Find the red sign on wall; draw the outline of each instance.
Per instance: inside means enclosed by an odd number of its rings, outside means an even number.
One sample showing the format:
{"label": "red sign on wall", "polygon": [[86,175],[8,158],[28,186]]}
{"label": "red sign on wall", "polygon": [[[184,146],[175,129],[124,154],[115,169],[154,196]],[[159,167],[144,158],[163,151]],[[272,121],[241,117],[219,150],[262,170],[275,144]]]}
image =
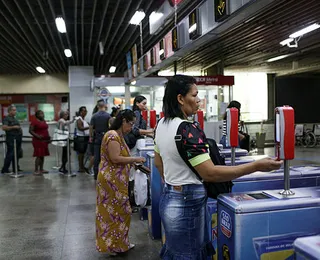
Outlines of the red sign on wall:
{"label": "red sign on wall", "polygon": [[184,0],[169,0],[169,3],[173,6],[178,5]]}
{"label": "red sign on wall", "polygon": [[206,85],[225,86],[230,86],[234,85],[234,76],[230,76],[218,75],[216,76],[203,76],[195,77],[195,78],[197,82],[196,84],[199,85]]}
{"label": "red sign on wall", "polygon": [[172,32],[170,31],[165,37],[165,58],[168,58],[174,54],[172,46]]}

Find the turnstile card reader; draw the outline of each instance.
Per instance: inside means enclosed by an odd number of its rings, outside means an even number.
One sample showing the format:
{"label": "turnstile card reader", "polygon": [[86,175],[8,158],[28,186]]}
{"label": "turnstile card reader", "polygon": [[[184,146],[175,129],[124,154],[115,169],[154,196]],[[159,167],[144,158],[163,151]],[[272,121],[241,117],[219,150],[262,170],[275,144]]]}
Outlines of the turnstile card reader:
{"label": "turnstile card reader", "polygon": [[267,191],[260,191],[228,194],[220,195],[218,199],[218,255],[219,259],[251,259],[286,260],[293,259],[293,243],[296,238],[310,236],[320,233],[320,187],[312,187],[310,188],[301,188],[293,189],[296,195],[286,196],[279,194],[279,190]]}

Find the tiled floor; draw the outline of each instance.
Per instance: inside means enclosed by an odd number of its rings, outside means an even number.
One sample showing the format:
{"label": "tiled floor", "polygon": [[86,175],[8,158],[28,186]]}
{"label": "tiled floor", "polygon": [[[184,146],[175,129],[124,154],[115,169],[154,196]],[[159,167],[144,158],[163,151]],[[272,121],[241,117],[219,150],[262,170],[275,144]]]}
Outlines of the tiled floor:
{"label": "tiled floor", "polygon": [[[95,210],[95,190],[93,178],[80,173],[77,177],[64,177],[54,171],[43,177],[35,177],[27,173],[24,178],[14,179],[4,176],[0,176],[0,260],[44,260],[48,259],[83,260],[108,259],[109,257],[95,252],[95,232],[94,228]],[[134,213],[130,233],[131,242],[136,243],[136,248],[120,258],[112,257],[112,259],[159,259],[158,254],[162,243],[150,239],[147,230],[147,222],[138,220],[138,215]],[[319,164],[320,149],[307,149],[297,148],[296,159],[292,164]],[[20,164],[25,171],[31,173],[33,169],[32,148],[30,144],[24,144],[24,157]],[[46,160],[46,169],[51,169],[55,164],[55,157],[53,155]],[[265,153],[272,155],[274,149],[266,148]],[[0,153],[0,159],[4,155]]]}
{"label": "tiled floor", "polygon": [[[0,174],[0,260],[44,260],[48,259],[79,260],[112,259],[159,259],[159,253],[162,242],[149,239],[147,222],[139,220],[137,213],[133,214],[130,234],[131,242],[136,244],[136,248],[120,258],[116,257],[111,257],[97,253],[95,249],[95,187],[93,178],[84,174],[80,174],[76,177],[66,177],[58,175],[54,169],[50,174],[40,177],[35,177],[31,174],[25,174],[24,178],[14,179]],[[32,149],[31,144],[24,144],[24,157],[20,164],[25,171],[31,173],[33,169],[33,160],[29,154]],[[46,169],[51,169],[55,165],[54,156],[47,158]]]}

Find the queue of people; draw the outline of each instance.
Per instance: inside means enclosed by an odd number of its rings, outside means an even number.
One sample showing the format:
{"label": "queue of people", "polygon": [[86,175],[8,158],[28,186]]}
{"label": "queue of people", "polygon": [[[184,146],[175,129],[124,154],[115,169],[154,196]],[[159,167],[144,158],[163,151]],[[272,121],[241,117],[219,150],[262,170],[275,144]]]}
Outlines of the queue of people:
{"label": "queue of people", "polygon": [[[165,260],[176,259],[196,259],[203,260],[215,253],[207,231],[208,217],[207,206],[207,191],[202,181],[216,183],[229,181],[256,171],[272,171],[280,168],[283,163],[269,158],[238,166],[214,165],[210,157],[208,148],[209,144],[204,132],[194,123],[184,124],[181,134],[183,149],[186,153],[187,159],[182,156],[176,145],[175,137],[181,124],[197,113],[200,105],[196,81],[193,77],[177,75],[173,77],[167,82],[163,102],[163,109],[164,117],[158,122],[155,134],[155,164],[165,184],[164,192],[161,196],[159,210],[165,232],[166,242],[161,250],[160,257]],[[112,115],[106,112],[106,106],[103,100],[99,100],[89,125],[85,120],[87,109],[83,106],[79,108],[78,117],[70,120],[68,111],[62,111],[56,128],[62,132],[68,130],[68,126],[76,121],[76,138],[75,149],[78,153],[79,171],[90,173],[90,170],[85,167],[84,154],[88,152],[91,156],[90,161],[93,166],[96,183],[97,200],[96,205],[96,248],[99,252],[116,255],[124,253],[135,247],[130,241],[128,236],[133,205],[130,200],[130,182],[134,180],[134,174],[139,164],[145,163],[145,158],[138,156],[136,146],[137,140],[148,135],[153,136],[155,129],[147,129],[147,125],[140,112],[146,109],[147,99],[143,96],[138,96],[134,99],[133,110],[127,109],[114,108]],[[35,175],[41,175],[48,172],[43,169],[44,157],[49,155],[48,146],[50,139],[48,128],[42,111],[37,111],[35,120],[31,123],[29,131],[33,138],[33,142],[35,162]],[[15,158],[13,152],[13,140],[16,139],[17,148],[21,147],[22,133],[19,123],[15,118],[16,109],[11,105],[8,110],[9,115],[5,119],[3,123],[3,129],[6,133],[7,153],[2,173],[8,173],[10,164],[15,165]],[[67,147],[63,145],[62,152],[62,164],[59,170],[62,174],[67,173],[66,165],[68,160]],[[229,107],[238,107],[240,112],[240,103],[233,102]],[[245,138],[239,132],[239,140]],[[189,167],[184,161],[189,160]]]}

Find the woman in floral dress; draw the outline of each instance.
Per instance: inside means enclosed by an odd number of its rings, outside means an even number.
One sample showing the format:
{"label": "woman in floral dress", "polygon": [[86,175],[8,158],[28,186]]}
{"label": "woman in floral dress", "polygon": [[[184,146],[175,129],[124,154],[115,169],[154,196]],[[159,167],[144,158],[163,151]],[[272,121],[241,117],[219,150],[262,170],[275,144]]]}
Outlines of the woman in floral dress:
{"label": "woman in floral dress", "polygon": [[128,193],[129,176],[131,166],[135,163],[143,163],[146,159],[142,157],[130,157],[129,149],[126,144],[124,139],[124,135],[130,132],[135,122],[135,113],[127,108],[119,113],[113,123],[109,131],[105,135],[101,147],[101,159],[97,183],[96,231],[96,247],[99,252],[115,255],[119,253],[124,253],[135,246],[129,243],[128,235],[131,217],[131,208]]}

